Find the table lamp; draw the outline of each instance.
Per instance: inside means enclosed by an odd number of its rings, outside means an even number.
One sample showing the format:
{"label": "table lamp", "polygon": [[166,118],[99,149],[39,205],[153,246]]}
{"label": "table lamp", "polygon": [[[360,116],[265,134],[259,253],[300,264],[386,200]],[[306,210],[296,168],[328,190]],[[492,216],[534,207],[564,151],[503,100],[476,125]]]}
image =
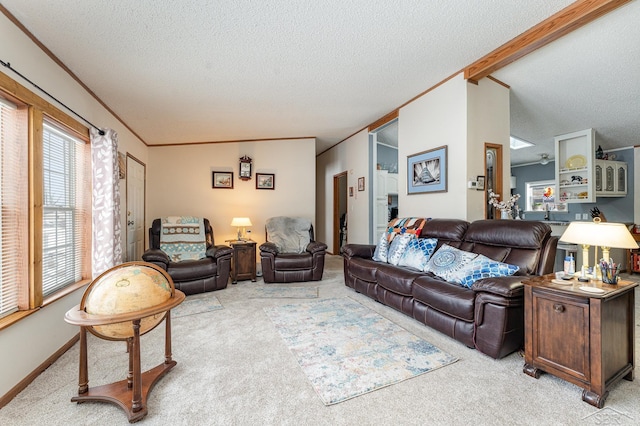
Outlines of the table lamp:
{"label": "table lamp", "polygon": [[232,219],[231,226],[237,227],[237,239],[240,240],[244,240],[245,238],[246,227],[248,226],[252,226],[252,224],[249,218],[245,217],[235,217]]}
{"label": "table lamp", "polygon": [[588,258],[590,246],[595,246],[594,273],[595,278],[598,269],[597,246],[600,246],[602,250],[602,258],[609,263],[609,254],[610,248],[617,248],[630,249],[639,247],[625,224],[619,223],[603,222],[597,217],[591,222],[571,222],[566,230],[560,238],[561,241],[570,243],[581,244],[583,248],[583,268],[588,268],[589,262]]}

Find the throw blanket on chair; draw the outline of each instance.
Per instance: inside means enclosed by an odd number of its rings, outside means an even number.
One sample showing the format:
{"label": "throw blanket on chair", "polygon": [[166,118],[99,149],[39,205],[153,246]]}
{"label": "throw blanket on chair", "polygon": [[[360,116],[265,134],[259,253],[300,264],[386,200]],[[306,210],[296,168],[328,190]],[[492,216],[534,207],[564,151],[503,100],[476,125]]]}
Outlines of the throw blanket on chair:
{"label": "throw blanket on chair", "polygon": [[183,216],[170,216],[161,219],[160,249],[166,253],[173,262],[185,260],[197,260],[205,257],[206,247],[206,237],[204,229],[204,222],[202,218]]}
{"label": "throw blanket on chair", "polygon": [[416,217],[407,217],[405,218],[399,218],[393,219],[389,222],[387,230],[387,239],[389,244],[397,234],[402,234],[406,233],[413,234],[418,238],[425,224],[428,219]]}
{"label": "throw blanket on chair", "polygon": [[266,226],[268,241],[274,243],[280,253],[303,253],[310,241],[310,232],[311,223],[308,219],[296,217],[287,217],[281,216],[267,219]]}

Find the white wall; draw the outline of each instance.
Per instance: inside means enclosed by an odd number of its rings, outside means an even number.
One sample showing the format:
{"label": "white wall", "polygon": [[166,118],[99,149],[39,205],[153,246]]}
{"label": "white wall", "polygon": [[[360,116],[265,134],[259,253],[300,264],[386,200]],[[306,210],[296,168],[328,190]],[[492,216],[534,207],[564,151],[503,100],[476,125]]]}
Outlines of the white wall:
{"label": "white wall", "polygon": [[[640,224],[640,185],[634,185],[634,195],[633,193],[634,201],[634,224]],[[634,177],[640,177],[640,147],[634,147]]]}
{"label": "white wall", "polygon": [[[2,46],[1,60],[11,63],[13,67],[99,127],[112,128],[118,132],[120,152],[129,152],[143,161],[147,161],[147,148],[64,71],[60,68],[25,35],[4,16],[0,13],[0,38]],[[78,333],[78,327],[66,324],[63,319],[64,313],[79,302],[83,290],[80,290],[43,308],[26,318],[0,331],[0,396],[5,394]],[[65,110],[7,68],[1,67],[0,71],[64,111]],[[124,179],[121,184],[124,195]]]}
{"label": "white wall", "polygon": [[[467,157],[467,84],[461,73],[453,78],[400,109],[399,116],[399,145],[398,149],[399,165],[399,217],[415,216],[422,217],[466,219],[467,206],[466,171]],[[439,147],[447,144],[447,192],[437,193],[407,194],[407,156]]]}
{"label": "white wall", "polygon": [[[147,210],[146,219],[148,228],[154,218],[172,215],[186,215],[207,217],[212,224],[216,244],[222,244],[236,236],[236,229],[230,226],[233,217],[248,217],[252,220],[251,237],[260,244],[265,241],[264,225],[267,218],[281,215],[305,217],[310,219],[316,228],[315,139],[265,141],[224,143],[164,147],[150,147],[149,152],[149,164],[147,168]],[[234,173],[234,189],[212,188],[212,171],[229,171]],[[256,190],[255,185],[255,172],[275,174],[275,190]],[[252,179],[244,182],[238,178],[239,158],[246,155],[253,159]]]}
{"label": "white wall", "polygon": [[[317,240],[326,243],[331,251],[333,247],[333,177],[338,174],[347,171],[347,187],[354,187],[354,197],[348,197],[347,204],[348,219],[347,242],[369,244],[369,189],[371,185],[369,181],[369,152],[368,131],[364,130],[323,153],[317,157],[317,221],[316,232]],[[357,178],[365,176],[365,192],[357,192]]]}
{"label": "white wall", "polygon": [[[479,81],[477,85],[467,82],[468,118],[466,180],[475,180],[478,175],[485,175],[484,164],[484,144],[489,143],[503,145],[502,151],[503,189],[504,195],[507,199],[510,194],[510,148],[509,144],[510,132],[509,88],[486,78]],[[467,220],[471,221],[484,218],[485,206],[484,191],[471,190],[467,189],[467,209],[466,214]]]}

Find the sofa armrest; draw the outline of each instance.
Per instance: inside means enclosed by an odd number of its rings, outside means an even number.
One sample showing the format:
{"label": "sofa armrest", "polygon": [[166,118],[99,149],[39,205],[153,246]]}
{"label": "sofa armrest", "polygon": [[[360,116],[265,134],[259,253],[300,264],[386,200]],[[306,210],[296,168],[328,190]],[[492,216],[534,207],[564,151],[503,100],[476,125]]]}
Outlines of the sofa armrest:
{"label": "sofa armrest", "polygon": [[231,256],[233,251],[231,247],[224,245],[215,245],[207,249],[205,253],[206,257],[210,257],[216,259],[216,260],[226,256]]}
{"label": "sofa armrest", "polygon": [[369,259],[372,258],[375,251],[376,245],[354,244],[348,244],[342,247],[342,253],[348,257],[356,257],[365,258]]}
{"label": "sofa armrest", "polygon": [[276,245],[274,244],[276,243],[269,242],[265,242],[259,246],[260,251],[263,252],[270,253],[274,255],[278,254],[278,250]]}
{"label": "sofa armrest", "polygon": [[143,253],[142,257],[143,261],[153,263],[159,263],[164,264],[166,270],[166,265],[170,264],[170,258],[166,253],[159,249],[149,249]]}
{"label": "sofa armrest", "polygon": [[324,251],[326,251],[327,247],[326,243],[312,241],[308,245],[307,244],[306,251],[312,254]]}
{"label": "sofa armrest", "polygon": [[524,285],[522,284],[522,280],[527,278],[522,276],[509,276],[505,277],[501,277],[485,278],[475,281],[472,286],[471,289],[476,292],[484,292],[506,297],[521,297],[524,292]]}

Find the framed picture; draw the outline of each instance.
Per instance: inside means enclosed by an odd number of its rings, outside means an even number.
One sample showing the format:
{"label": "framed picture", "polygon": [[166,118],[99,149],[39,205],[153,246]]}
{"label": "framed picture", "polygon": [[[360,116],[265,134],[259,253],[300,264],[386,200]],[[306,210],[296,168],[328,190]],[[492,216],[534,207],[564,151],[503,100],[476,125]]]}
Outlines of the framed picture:
{"label": "framed picture", "polygon": [[485,176],[477,176],[476,183],[477,181],[477,184],[476,189],[480,191],[480,190],[484,191],[485,187]]}
{"label": "framed picture", "polygon": [[233,189],[234,185],[233,176],[233,172],[226,172],[212,171],[212,188],[220,188]]}
{"label": "framed picture", "polygon": [[256,189],[262,189],[275,190],[275,174],[260,173],[256,173]]}
{"label": "framed picture", "polygon": [[358,191],[364,191],[365,189],[365,177],[359,177],[358,180]]}
{"label": "framed picture", "polygon": [[349,197],[353,197],[354,195],[354,189],[351,185],[351,187],[349,187]]}
{"label": "framed picture", "polygon": [[447,192],[447,145],[414,154],[407,157],[408,164],[407,171],[407,186],[409,195],[422,193]]}

